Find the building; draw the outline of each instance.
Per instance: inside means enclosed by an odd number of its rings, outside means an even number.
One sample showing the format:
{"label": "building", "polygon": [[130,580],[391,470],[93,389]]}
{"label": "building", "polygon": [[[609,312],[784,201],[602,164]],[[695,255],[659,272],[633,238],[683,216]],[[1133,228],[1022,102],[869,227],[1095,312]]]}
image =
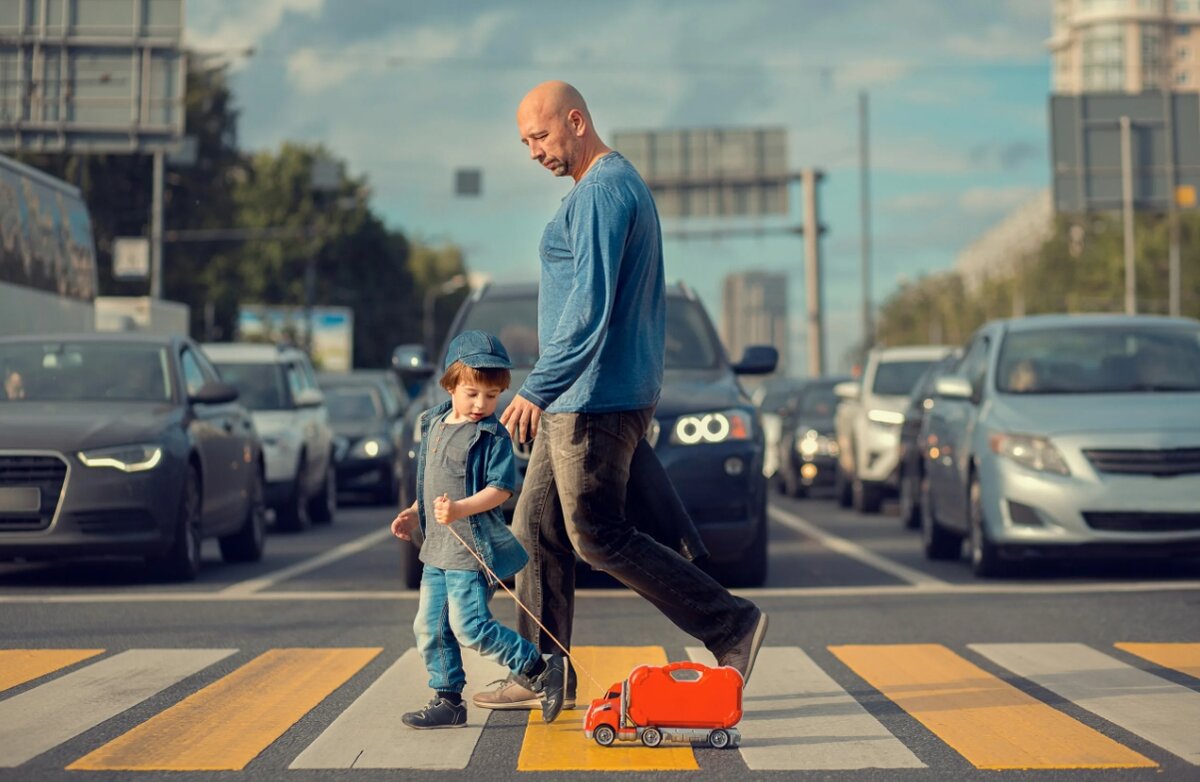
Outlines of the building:
{"label": "building", "polygon": [[968,291],[977,291],[987,278],[1009,278],[1020,272],[1020,265],[1034,256],[1053,232],[1054,212],[1050,190],[1046,188],[1018,206],[998,223],[979,236],[958,255],[955,262],[955,269],[961,276]]}
{"label": "building", "polygon": [[782,272],[749,271],[727,275],[724,280],[721,327],[721,336],[731,361],[738,362],[746,347],[752,345],[772,345],[779,351],[778,374],[786,374],[788,367],[788,315],[787,298],[788,276]]}
{"label": "building", "polygon": [[1053,35],[1047,42],[1053,60],[1052,91],[1059,94],[1075,94],[1089,92],[1118,92],[1137,93],[1147,90],[1200,91],[1200,0],[1054,0]]}

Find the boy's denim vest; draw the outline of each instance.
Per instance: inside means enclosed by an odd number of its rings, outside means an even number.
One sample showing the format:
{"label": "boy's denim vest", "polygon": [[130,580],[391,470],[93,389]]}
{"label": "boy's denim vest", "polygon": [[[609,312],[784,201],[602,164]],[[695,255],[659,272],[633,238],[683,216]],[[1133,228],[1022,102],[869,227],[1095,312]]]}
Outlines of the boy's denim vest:
{"label": "boy's denim vest", "polygon": [[[515,463],[507,430],[501,428],[495,415],[491,415],[479,422],[475,437],[468,446],[465,476],[465,496],[471,496],[489,486],[515,492]],[[508,578],[523,568],[528,561],[528,554],[506,525],[502,511],[499,506],[487,512],[470,516],[470,525],[478,554],[498,579]],[[420,419],[421,444],[417,462],[416,488],[420,523],[424,533],[427,515],[424,499],[424,473],[426,450],[431,423],[451,408],[452,400],[447,401],[422,413]]]}

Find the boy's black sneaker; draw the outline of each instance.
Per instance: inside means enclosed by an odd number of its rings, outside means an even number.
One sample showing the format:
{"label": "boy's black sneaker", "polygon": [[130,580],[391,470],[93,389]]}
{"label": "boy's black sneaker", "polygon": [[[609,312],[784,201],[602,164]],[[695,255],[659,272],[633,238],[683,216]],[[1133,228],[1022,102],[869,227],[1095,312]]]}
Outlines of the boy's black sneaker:
{"label": "boy's black sneaker", "polygon": [[563,707],[565,698],[566,666],[565,658],[558,654],[543,655],[545,667],[541,674],[531,677],[522,674],[514,677],[516,682],[531,691],[540,694],[543,718],[544,722],[551,723],[557,718]]}
{"label": "boy's black sneaker", "polygon": [[447,698],[435,697],[420,711],[406,713],[402,715],[402,722],[410,727],[418,729],[452,728],[465,727],[467,723],[467,711],[465,703],[453,704]]}

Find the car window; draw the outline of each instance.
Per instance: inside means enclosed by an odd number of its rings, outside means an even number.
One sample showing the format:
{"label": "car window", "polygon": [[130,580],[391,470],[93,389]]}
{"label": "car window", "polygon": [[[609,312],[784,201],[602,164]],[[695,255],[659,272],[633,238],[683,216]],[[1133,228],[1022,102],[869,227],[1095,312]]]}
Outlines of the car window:
{"label": "car window", "polygon": [[908,361],[890,361],[880,362],[876,368],[872,386],[872,392],[877,395],[908,396],[921,376],[933,362],[932,360],[910,360]]}
{"label": "car window", "polygon": [[330,419],[335,422],[373,420],[383,418],[384,412],[381,396],[377,389],[366,387],[352,387],[346,386],[331,388],[325,392],[326,403],[328,407]]}
{"label": "car window", "polygon": [[0,366],[4,371],[2,401],[37,400],[76,401],[109,400],[165,402],[170,400],[171,385],[167,350],[157,345],[113,342],[65,342],[48,340],[43,342],[0,345]]}
{"label": "car window", "polygon": [[292,397],[282,365],[272,362],[255,364],[245,363],[229,363],[217,362],[217,367],[223,379],[238,389],[240,402],[251,410],[275,410],[292,409]]}
{"label": "car window", "polygon": [[829,385],[818,385],[807,388],[800,400],[800,411],[802,416],[812,418],[832,418],[840,398],[834,393],[834,387]]}
{"label": "car window", "polygon": [[289,389],[293,399],[297,397],[306,387],[306,382],[303,371],[296,362],[288,362],[285,366],[286,375]]}
{"label": "car window", "polygon": [[192,350],[184,349],[181,355],[181,365],[187,394],[192,397],[205,385],[206,379],[205,374]]}

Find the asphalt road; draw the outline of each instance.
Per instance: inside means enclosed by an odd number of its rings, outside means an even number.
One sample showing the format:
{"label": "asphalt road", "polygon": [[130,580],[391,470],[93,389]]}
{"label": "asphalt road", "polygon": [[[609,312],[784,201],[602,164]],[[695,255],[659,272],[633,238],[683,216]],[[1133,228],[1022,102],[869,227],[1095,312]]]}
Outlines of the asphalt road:
{"label": "asphalt road", "polygon": [[[183,586],[150,583],[137,563],[0,563],[0,779],[275,779],[514,778],[540,768],[547,779],[574,779],[582,769],[606,770],[636,779],[671,778],[671,768],[691,768],[708,780],[748,774],[771,778],[981,779],[1004,767],[1020,779],[1195,779],[1200,772],[1200,562],[1048,565],[1002,581],[977,581],[962,563],[925,563],[916,534],[902,529],[891,508],[874,518],[839,509],[827,498],[799,501],[772,497],[770,577],[764,589],[746,591],[772,618],[766,648],[744,697],[741,749],[596,747],[578,730],[579,712],[568,712],[550,729],[520,713],[472,713],[468,730],[415,733],[398,725],[399,712],[422,705],[429,695],[411,649],[415,594],[402,590],[395,576],[398,542],[386,536],[387,508],[343,507],[334,524],[295,535],[271,535],[263,563],[225,566],[210,542],[200,580]],[[579,656],[581,691],[619,679],[637,663],[704,657],[693,640],[670,625],[648,604],[602,577],[590,576],[579,599],[574,646]],[[515,606],[501,594],[492,606],[500,619],[511,622]],[[496,672],[475,660],[476,687]]]}

